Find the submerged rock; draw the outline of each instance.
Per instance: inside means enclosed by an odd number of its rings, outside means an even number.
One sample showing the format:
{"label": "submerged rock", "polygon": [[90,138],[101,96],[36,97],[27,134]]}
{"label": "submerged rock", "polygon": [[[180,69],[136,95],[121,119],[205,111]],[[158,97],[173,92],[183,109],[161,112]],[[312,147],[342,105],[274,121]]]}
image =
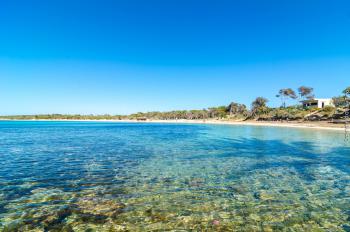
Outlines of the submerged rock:
{"label": "submerged rock", "polygon": [[274,198],[274,196],[270,194],[265,191],[262,191],[254,193],[254,197],[259,200],[265,201],[269,200],[273,200]]}
{"label": "submerged rock", "polygon": [[205,181],[203,178],[191,178],[193,179],[186,180],[186,182],[185,183],[191,187],[199,187],[204,185]]}
{"label": "submerged rock", "polygon": [[3,232],[7,232],[20,231],[20,228],[25,225],[24,221],[19,219],[15,220],[8,224],[4,226],[2,230]]}
{"label": "submerged rock", "polygon": [[123,212],[123,210],[126,206],[126,205],[120,202],[118,202],[114,200],[107,199],[89,198],[82,198],[84,199],[80,199],[77,203],[77,205],[82,213],[89,213],[99,215],[104,215],[109,217],[114,216]]}
{"label": "submerged rock", "polygon": [[83,222],[84,223],[101,224],[105,223],[106,222],[108,217],[104,215],[99,215],[88,213],[83,213],[78,215],[79,221]]}
{"label": "submerged rock", "polygon": [[73,208],[68,206],[66,206],[61,209],[52,213],[51,215],[47,216],[46,217],[41,223],[46,230],[51,230],[55,228],[61,229],[65,226],[64,225],[60,225],[64,219],[65,219],[72,214],[73,210]]}

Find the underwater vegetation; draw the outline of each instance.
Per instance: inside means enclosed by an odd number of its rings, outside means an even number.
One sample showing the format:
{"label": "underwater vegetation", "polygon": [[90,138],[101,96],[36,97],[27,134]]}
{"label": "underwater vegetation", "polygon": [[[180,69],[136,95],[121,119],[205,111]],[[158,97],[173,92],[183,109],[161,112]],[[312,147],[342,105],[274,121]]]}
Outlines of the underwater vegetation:
{"label": "underwater vegetation", "polygon": [[0,122],[0,231],[208,231],[350,231],[350,146],[343,141],[343,135],[337,132],[311,130],[236,126],[105,123]]}

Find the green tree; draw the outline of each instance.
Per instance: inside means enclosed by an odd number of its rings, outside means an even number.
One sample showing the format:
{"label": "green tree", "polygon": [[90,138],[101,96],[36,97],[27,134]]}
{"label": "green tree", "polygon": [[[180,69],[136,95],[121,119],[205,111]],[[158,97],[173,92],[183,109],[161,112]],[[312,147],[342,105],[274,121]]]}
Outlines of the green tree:
{"label": "green tree", "polygon": [[240,115],[243,116],[247,116],[247,111],[248,113],[246,105],[233,102],[232,102],[227,106],[226,110],[230,115],[231,116],[236,116]]}
{"label": "green tree", "polygon": [[345,96],[341,96],[337,97],[333,97],[333,99],[332,97],[333,103],[336,107],[345,107],[347,104],[348,98]]}
{"label": "green tree", "polygon": [[220,106],[218,107],[212,107],[208,109],[208,114],[210,118],[225,118],[227,115],[227,107],[225,106]]}
{"label": "green tree", "polygon": [[252,101],[251,112],[253,116],[260,115],[268,112],[269,109],[268,109],[267,105],[268,99],[267,99],[263,97],[257,97],[253,102]]}
{"label": "green tree", "polygon": [[343,89],[343,94],[348,97],[349,96],[350,98],[350,87],[347,87],[344,91]]}
{"label": "green tree", "polygon": [[286,88],[288,89],[281,89],[277,95],[275,96],[281,99],[282,103],[282,107],[285,108],[286,106],[286,101],[288,98],[292,99],[296,99],[297,97],[295,91],[290,88]]}
{"label": "green tree", "polygon": [[298,88],[298,92],[299,94],[300,100],[311,99],[315,98],[313,93],[314,89],[310,87],[302,86]]}

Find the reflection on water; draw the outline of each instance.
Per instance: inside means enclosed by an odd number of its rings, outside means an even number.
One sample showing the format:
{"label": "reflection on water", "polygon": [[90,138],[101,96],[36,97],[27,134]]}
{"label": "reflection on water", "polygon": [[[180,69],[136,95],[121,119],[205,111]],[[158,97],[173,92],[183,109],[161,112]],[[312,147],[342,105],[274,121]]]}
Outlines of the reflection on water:
{"label": "reflection on water", "polygon": [[162,231],[166,230],[187,231],[278,231],[282,230],[289,231],[350,231],[350,144],[344,144],[342,133],[325,131],[241,126],[188,125],[56,122],[0,122],[0,230],[5,231]]}

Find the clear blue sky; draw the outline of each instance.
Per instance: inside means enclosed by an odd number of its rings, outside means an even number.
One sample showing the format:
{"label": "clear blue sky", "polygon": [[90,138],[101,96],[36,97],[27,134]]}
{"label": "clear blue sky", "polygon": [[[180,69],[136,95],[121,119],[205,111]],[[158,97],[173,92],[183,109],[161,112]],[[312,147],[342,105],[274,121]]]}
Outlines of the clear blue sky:
{"label": "clear blue sky", "polygon": [[72,0],[30,0],[26,1],[2,0],[0,4],[0,114],[70,113],[95,114],[105,113],[120,114],[144,111],[182,109],[197,109],[226,104],[233,101],[249,104],[257,95],[269,98],[271,107],[281,103],[274,97],[280,88],[308,85],[314,87],[317,97],[330,97],[340,94],[341,90],[350,85],[350,1],[328,0],[273,0],[222,0],[218,1],[192,0],[106,0]]}

